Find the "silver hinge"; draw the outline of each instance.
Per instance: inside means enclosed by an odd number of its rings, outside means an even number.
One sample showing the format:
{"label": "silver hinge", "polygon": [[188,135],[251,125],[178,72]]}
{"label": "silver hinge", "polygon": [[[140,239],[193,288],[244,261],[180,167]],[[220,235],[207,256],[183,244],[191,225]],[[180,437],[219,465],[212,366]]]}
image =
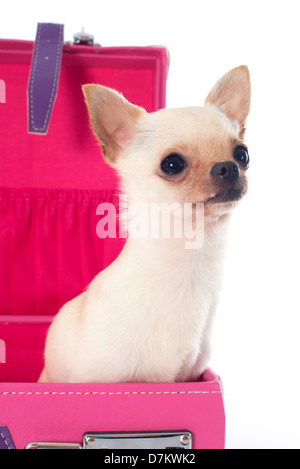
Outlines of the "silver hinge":
{"label": "silver hinge", "polygon": [[192,436],[190,432],[186,431],[179,431],[177,432],[161,432],[123,433],[101,433],[89,432],[84,434],[83,439],[83,444],[69,443],[40,442],[30,443],[24,449],[124,449],[192,449]]}

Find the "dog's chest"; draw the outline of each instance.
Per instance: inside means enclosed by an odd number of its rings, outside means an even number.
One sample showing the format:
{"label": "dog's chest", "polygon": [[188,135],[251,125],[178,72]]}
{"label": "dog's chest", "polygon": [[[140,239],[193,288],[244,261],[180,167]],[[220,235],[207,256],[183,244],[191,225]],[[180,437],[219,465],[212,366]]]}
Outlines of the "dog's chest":
{"label": "dog's chest", "polygon": [[[80,333],[84,348],[93,349],[93,368],[108,380],[120,380],[120,376],[114,376],[115,371],[121,373],[123,381],[175,381],[183,368],[192,369],[203,350],[212,312],[218,293],[220,281],[220,253],[213,249],[204,248],[194,252],[183,253],[173,258],[162,253],[160,259],[157,254],[145,249],[139,256],[133,250],[126,250],[123,256],[91,285],[85,318],[86,330],[84,337],[82,327]],[[86,350],[82,350],[81,356],[86,357]]]}
{"label": "dog's chest", "polygon": [[144,296],[140,313],[142,332],[140,339],[140,353],[146,357],[153,357],[153,361],[161,367],[170,367],[174,364],[174,372],[185,363],[193,364],[198,358],[215,301],[218,294],[220,280],[219,267],[217,263],[209,261],[205,252],[197,254],[189,266],[183,264],[182,269],[175,270],[167,277],[162,278],[158,275],[148,278],[147,287],[147,300]]}

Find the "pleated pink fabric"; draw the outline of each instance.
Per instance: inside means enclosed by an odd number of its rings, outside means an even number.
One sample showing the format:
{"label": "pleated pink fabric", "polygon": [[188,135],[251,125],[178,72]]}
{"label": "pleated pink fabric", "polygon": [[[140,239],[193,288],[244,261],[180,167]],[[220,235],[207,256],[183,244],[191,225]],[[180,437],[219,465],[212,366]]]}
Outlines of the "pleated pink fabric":
{"label": "pleated pink fabric", "polygon": [[119,253],[124,243],[123,239],[100,239],[96,232],[97,223],[101,217],[96,215],[96,209],[100,203],[112,203],[118,209],[118,197],[116,192],[105,190],[95,191],[87,190],[21,189],[0,188],[0,271],[1,315],[54,315],[64,303],[82,292],[96,274],[110,264]]}

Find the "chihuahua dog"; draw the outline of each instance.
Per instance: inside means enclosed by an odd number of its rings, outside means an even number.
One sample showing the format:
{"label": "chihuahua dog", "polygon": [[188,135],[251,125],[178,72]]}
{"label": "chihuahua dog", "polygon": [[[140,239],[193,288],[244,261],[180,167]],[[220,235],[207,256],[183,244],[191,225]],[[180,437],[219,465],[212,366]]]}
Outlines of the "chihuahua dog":
{"label": "chihuahua dog", "polygon": [[129,234],[121,254],[109,267],[99,273],[84,292],[63,306],[55,318],[48,332],[45,351],[45,366],[39,382],[169,382],[198,380],[208,364],[210,348],[210,335],[220,289],[225,236],[231,211],[247,191],[246,171],[249,165],[248,150],[244,143],[245,122],[249,112],[251,91],[248,67],[242,65],[232,70],[219,79],[208,95],[204,106],[161,110],[151,113],[129,102],[116,91],[94,84],[84,85],[83,90],[93,131],[100,144],[105,161],[117,170],[121,178],[122,190],[130,203],[142,203],[148,205],[156,203],[204,205],[203,242],[200,249],[186,249],[186,237],[133,237]]}

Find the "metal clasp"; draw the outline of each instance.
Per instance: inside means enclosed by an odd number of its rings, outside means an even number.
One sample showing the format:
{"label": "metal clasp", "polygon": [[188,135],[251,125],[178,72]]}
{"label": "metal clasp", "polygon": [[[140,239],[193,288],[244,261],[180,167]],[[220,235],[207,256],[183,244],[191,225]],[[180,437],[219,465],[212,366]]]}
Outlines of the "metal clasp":
{"label": "metal clasp", "polygon": [[70,443],[38,442],[28,444],[24,449],[120,449],[124,450],[129,449],[192,449],[192,436],[190,432],[186,431],[167,432],[142,432],[138,433],[128,432],[113,433],[91,432],[85,433],[83,437],[83,444]]}
{"label": "metal clasp", "polygon": [[81,31],[75,34],[74,34],[73,38],[74,38],[73,44],[78,45],[100,45],[98,44],[94,44],[94,36],[85,32],[84,28],[82,27]]}
{"label": "metal clasp", "polygon": [[148,433],[144,432],[142,433],[85,433],[83,440],[83,448],[86,449],[164,449],[179,448],[190,449],[191,445],[192,437],[190,432],[150,432]]}

